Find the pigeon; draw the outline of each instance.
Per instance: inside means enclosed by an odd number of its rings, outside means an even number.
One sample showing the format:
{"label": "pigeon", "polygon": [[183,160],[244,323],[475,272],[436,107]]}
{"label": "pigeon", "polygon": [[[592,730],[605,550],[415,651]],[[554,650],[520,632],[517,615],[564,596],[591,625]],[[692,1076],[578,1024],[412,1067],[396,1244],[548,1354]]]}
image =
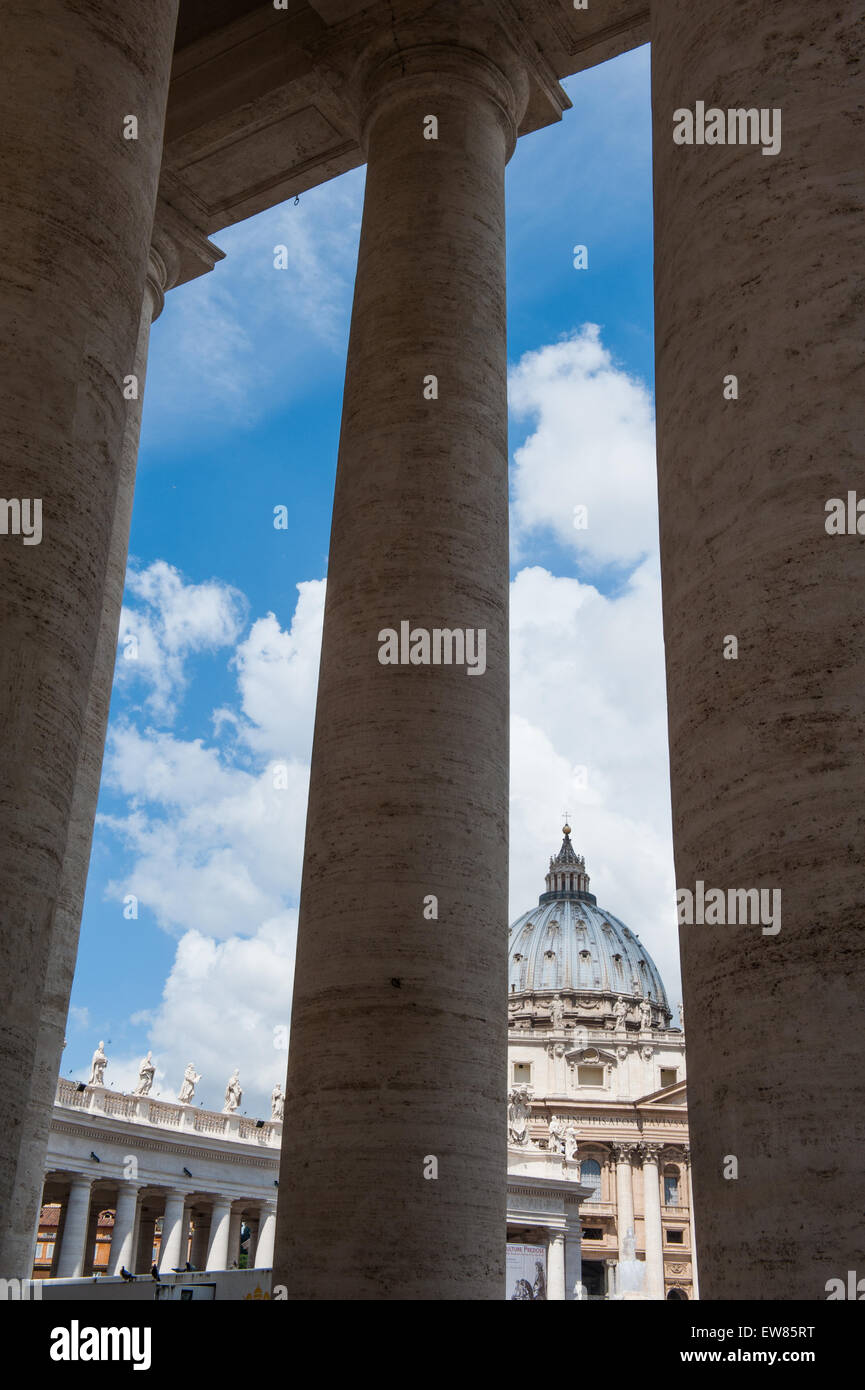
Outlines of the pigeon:
{"label": "pigeon", "polygon": [[160,1282],[160,1276],[157,1267],[156,1263],[154,1262],[151,1268],[151,1274],[153,1278],[156,1282]]}
{"label": "pigeon", "polygon": [[135,1276],[122,1265],[120,1272],[122,1279],[126,1282],[135,1282]]}

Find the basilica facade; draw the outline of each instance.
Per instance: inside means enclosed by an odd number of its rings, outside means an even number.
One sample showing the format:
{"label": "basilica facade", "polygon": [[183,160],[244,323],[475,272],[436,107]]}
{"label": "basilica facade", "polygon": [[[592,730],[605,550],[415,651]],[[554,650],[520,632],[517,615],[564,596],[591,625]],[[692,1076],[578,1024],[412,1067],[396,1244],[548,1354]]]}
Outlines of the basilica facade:
{"label": "basilica facade", "polygon": [[514,1297],[544,1296],[553,1298],[694,1299],[698,1294],[685,1080],[685,1040],[682,1026],[675,1026],[660,973],[637,935],[612,913],[599,907],[591,891],[584,858],[575,852],[566,823],[561,848],[551,860],[537,906],[520,916],[509,929],[508,1062],[508,1249],[525,1248],[528,1260],[538,1251],[539,1282],[518,1278]]}

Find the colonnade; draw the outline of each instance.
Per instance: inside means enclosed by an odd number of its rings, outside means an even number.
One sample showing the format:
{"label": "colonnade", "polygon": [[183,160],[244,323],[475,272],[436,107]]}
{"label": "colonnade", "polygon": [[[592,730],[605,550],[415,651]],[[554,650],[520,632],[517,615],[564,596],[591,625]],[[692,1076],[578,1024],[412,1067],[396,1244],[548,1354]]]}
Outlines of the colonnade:
{"label": "colonnade", "polygon": [[[189,1263],[198,1270],[225,1270],[239,1264],[242,1222],[246,1222],[251,1232],[247,1267],[271,1268],[273,1260],[276,1202],[123,1182],[113,1188],[86,1175],[73,1175],[66,1193],[60,1197],[61,1209],[51,1274],[55,1278],[73,1278],[92,1273],[97,1219],[100,1212],[113,1207],[114,1216],[108,1272],[118,1276],[123,1268],[132,1273],[150,1274],[156,1222],[162,1222],[157,1268],[160,1273],[168,1273]],[[57,1185],[58,1175],[51,1176],[52,1187]]]}
{"label": "colonnade", "polygon": [[[522,34],[503,37],[500,6],[443,0],[409,21],[383,13],[343,95],[354,104],[368,178],[346,376],[311,779],[289,1063],[295,1122],[284,1134],[276,1273],[291,1298],[500,1298],[505,1217],[505,953],[508,775],[508,595],[504,169],[519,134],[561,114],[552,60]],[[853,285],[862,218],[853,66],[858,4],[839,0],[832,23],[806,0],[657,0],[652,9],[659,499],[677,880],[782,888],[783,931],[768,937],[757,926],[683,927],[684,1002],[689,1018],[689,1104],[705,1296],[764,1298],[769,1257],[773,1298],[819,1298],[826,1278],[855,1265],[862,1240],[847,1213],[861,1211],[861,1033],[851,1001],[861,995],[861,796],[855,759],[865,717],[865,642],[859,537],[826,535],[824,502],[856,485],[862,424],[861,303]],[[5,1102],[0,1148],[0,1274],[26,1274],[71,977],[103,741],[138,416],[122,385],[141,357],[148,290],[163,273],[151,253],[177,2],[29,0],[6,8],[3,42],[15,56],[0,88],[3,200],[0,342],[7,348],[0,425],[4,496],[43,500],[42,544],[3,536],[0,596],[0,906],[0,1090]],[[712,99],[783,110],[783,150],[674,144],[673,111]],[[379,633],[405,623],[485,637],[485,667],[380,662]],[[827,1159],[815,1135],[850,1135]],[[727,1181],[725,1155],[735,1157],[748,1181]],[[737,634],[739,659],[722,659],[728,633]]]}

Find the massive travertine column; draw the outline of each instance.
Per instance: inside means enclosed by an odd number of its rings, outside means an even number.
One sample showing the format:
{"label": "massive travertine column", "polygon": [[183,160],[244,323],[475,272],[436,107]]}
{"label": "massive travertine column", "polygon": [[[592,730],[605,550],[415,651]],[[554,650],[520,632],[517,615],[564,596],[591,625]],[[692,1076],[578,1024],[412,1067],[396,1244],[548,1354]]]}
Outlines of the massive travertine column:
{"label": "massive travertine column", "polygon": [[138,1187],[136,1183],[123,1182],[118,1185],[118,1189],[110,1255],[110,1268],[113,1275],[119,1275],[122,1267],[134,1270],[134,1238],[138,1201]]}
{"label": "massive travertine column", "polygon": [[29,1274],[35,1193],[38,1200],[42,1155],[30,1094],[51,1098],[57,1071],[67,984],[75,946],[64,902],[64,866],[99,639],[128,408],[122,388],[135,354],[157,184],[177,0],[132,7],[115,0],[85,7],[56,0],[14,1],[3,8],[4,45],[10,55],[0,96],[3,261],[0,270],[0,336],[4,389],[0,412],[0,491],[14,505],[0,542],[0,713],[5,736],[0,780],[0,982],[0,1090],[4,1097],[4,1124],[0,1142],[0,1275]]}
{"label": "massive travertine column", "polygon": [[[367,180],[345,389],[313,756],[288,1073],[292,1121],[284,1130],[274,1281],[302,1299],[495,1299],[504,1295],[506,1145],[506,1034],[501,1025],[506,970],[508,757],[507,502],[504,169],[514,144],[517,97],[498,63],[476,50],[439,44],[405,49],[370,73],[366,87]],[[437,628],[485,634],[485,664],[426,664],[423,636]],[[414,654],[383,665],[384,631],[413,634]]]}
{"label": "massive travertine column", "polygon": [[[771,896],[759,923],[681,926],[688,1037],[688,1098],[701,1295],[705,1299],[821,1299],[829,1279],[861,1266],[865,1199],[861,1000],[865,994],[862,747],[865,734],[865,518],[855,513],[863,492],[862,440],[865,433],[861,3],[846,0],[825,8],[803,0],[662,0],[652,5],[657,380],[660,519],[676,867],[678,888],[765,889],[781,892],[781,917],[771,923]],[[831,534],[832,514],[829,499],[840,499],[844,533]]]}
{"label": "massive travertine column", "polygon": [[60,1278],[81,1276],[87,1256],[86,1242],[88,1234],[91,1199],[91,1179],[83,1176],[73,1178],[70,1185],[70,1191],[66,1202],[65,1219],[59,1256],[57,1260],[55,1277]]}

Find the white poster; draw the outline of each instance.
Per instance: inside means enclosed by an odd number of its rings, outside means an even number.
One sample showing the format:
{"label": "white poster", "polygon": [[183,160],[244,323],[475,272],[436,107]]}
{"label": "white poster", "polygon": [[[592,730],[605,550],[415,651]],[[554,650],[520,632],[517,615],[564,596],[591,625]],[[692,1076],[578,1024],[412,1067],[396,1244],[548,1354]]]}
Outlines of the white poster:
{"label": "white poster", "polygon": [[506,1276],[506,1299],[511,1300],[546,1300],[546,1248],[541,1245],[515,1244],[507,1243]]}

